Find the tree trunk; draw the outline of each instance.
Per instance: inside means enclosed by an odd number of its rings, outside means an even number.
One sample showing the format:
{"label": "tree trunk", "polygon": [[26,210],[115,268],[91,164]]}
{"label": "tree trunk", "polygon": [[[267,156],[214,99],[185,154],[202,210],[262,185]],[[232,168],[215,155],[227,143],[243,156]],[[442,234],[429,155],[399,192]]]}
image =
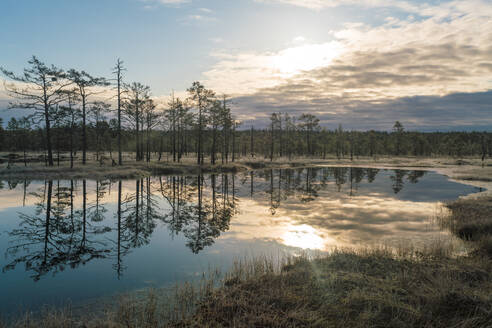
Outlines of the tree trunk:
{"label": "tree trunk", "polygon": [[232,136],[232,162],[236,161],[235,160],[236,147],[235,143],[236,135],[235,137],[236,128],[236,124],[234,121],[233,125]]}
{"label": "tree trunk", "polygon": [[45,109],[45,114],[46,134],[46,141],[48,160],[48,165],[50,166],[54,166],[52,153],[51,134],[51,130],[49,117],[48,110],[49,109]]}
{"label": "tree trunk", "polygon": [[121,136],[121,70],[119,66],[118,68],[118,77],[117,75],[118,83],[118,123],[117,132],[118,152],[118,164],[121,165],[123,164],[122,157]]}
{"label": "tree trunk", "polygon": [[82,164],[85,165],[86,163],[86,152],[87,148],[86,131],[86,100],[85,95],[82,95],[82,143],[82,152],[83,150],[82,159]]}
{"label": "tree trunk", "polygon": [[270,159],[271,163],[273,161],[274,149],[274,122],[272,119],[271,128],[271,144],[270,155]]}
{"label": "tree trunk", "polygon": [[213,137],[212,144],[211,161],[212,165],[215,165],[216,161],[216,136],[217,126],[214,125],[213,128]]}
{"label": "tree trunk", "polygon": [[136,98],[135,112],[136,124],[136,161],[139,161],[139,153],[140,155],[139,148],[139,116],[138,99],[138,95]]}
{"label": "tree trunk", "polygon": [[73,168],[73,127],[73,123],[72,123],[70,131],[70,168]]}
{"label": "tree trunk", "polygon": [[202,164],[201,160],[202,144],[202,115],[201,102],[199,99],[199,123],[198,136],[197,155],[197,164],[201,165]]}

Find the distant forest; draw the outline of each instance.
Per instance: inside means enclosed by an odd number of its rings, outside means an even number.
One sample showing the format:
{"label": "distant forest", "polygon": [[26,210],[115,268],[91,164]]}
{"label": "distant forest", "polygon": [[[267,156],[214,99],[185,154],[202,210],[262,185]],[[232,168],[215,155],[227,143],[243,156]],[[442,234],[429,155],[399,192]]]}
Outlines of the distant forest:
{"label": "distant forest", "polygon": [[18,160],[26,162],[34,160],[26,155],[31,152],[42,152],[38,159],[51,166],[60,160],[61,154],[69,154],[71,165],[77,160],[86,165],[89,150],[95,153],[95,160],[103,162],[108,154],[114,165],[123,165],[123,153],[133,153],[136,161],[166,160],[180,162],[184,157],[195,156],[197,164],[204,164],[206,160],[212,164],[232,162],[243,156],[272,160],[279,158],[311,157],[322,158],[329,156],[352,159],[359,156],[369,156],[374,157],[382,155],[407,156],[480,156],[483,160],[492,154],[492,132],[433,132],[429,133],[406,131],[403,125],[396,121],[391,132],[344,130],[341,125],[335,130],[325,129],[315,115],[305,114],[296,117],[285,113],[271,113],[269,126],[263,129],[241,125],[232,112],[229,99],[205,88],[200,82],[194,82],[187,92],[187,99],[172,98],[163,110],[159,110],[151,97],[149,87],[137,82],[125,83],[123,79],[124,68],[122,61],[118,60],[113,70],[114,78],[95,77],[84,71],[66,70],[44,64],[33,56],[22,74],[18,75],[3,68],[0,70],[9,81],[4,87],[13,99],[10,108],[23,108],[31,111],[30,115],[18,119],[12,118],[4,125],[0,118],[0,152],[20,152],[25,155]]}

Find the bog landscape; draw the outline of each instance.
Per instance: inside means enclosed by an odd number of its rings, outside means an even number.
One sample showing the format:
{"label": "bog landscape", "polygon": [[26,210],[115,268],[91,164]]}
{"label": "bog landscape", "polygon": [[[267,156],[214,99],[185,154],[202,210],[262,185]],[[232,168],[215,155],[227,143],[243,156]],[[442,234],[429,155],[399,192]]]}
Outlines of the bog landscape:
{"label": "bog landscape", "polygon": [[236,0],[10,1],[0,2],[0,45],[0,328],[153,327],[492,327],[492,11],[492,4],[485,0],[461,1]]}

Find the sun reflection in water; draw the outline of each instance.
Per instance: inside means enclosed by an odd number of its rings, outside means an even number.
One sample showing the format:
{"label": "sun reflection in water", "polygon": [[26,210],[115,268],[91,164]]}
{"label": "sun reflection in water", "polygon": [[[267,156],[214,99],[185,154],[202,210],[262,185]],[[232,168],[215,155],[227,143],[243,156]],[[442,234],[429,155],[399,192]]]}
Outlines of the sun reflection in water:
{"label": "sun reflection in water", "polygon": [[292,225],[290,223],[286,230],[287,230],[281,237],[284,245],[306,249],[321,250],[325,248],[325,243],[327,242],[326,237],[324,238],[320,236],[317,230],[310,226],[305,224],[299,225]]}

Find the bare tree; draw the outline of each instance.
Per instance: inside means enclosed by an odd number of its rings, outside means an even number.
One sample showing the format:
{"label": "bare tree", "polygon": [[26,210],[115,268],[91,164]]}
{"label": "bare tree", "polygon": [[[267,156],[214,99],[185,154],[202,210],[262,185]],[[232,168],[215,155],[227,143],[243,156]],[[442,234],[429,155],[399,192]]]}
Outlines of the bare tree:
{"label": "bare tree", "polygon": [[117,86],[117,123],[118,121],[117,128],[117,132],[118,154],[118,164],[121,165],[123,164],[122,156],[121,137],[121,100],[123,81],[123,77],[122,72],[125,70],[123,66],[123,62],[118,57],[116,65],[113,69],[113,73],[116,74]]}
{"label": "bare tree", "polygon": [[144,104],[145,121],[146,137],[146,161],[150,163],[151,151],[151,144],[150,146],[151,141],[152,131],[159,123],[160,114],[156,110],[157,106],[153,100],[149,98]]}
{"label": "bare tree", "polygon": [[101,91],[94,90],[94,87],[103,86],[108,86],[109,84],[105,78],[99,77],[94,77],[84,71],[77,71],[72,69],[68,71],[68,77],[77,87],[82,104],[82,164],[85,165],[86,163],[87,141],[87,130],[86,125],[87,117],[86,106],[88,101],[88,97],[97,93],[101,93]]}
{"label": "bare tree", "polygon": [[300,128],[304,130],[306,134],[306,139],[307,151],[308,155],[313,156],[314,154],[313,134],[315,130],[319,128],[319,122],[320,120],[315,116],[311,114],[302,114],[299,118],[300,124]]}
{"label": "bare tree", "polygon": [[75,104],[78,99],[78,94],[77,90],[74,89],[70,90],[65,90],[67,98],[65,106],[60,106],[60,112],[59,114],[64,122],[64,127],[68,128],[70,139],[70,168],[73,168],[74,152],[74,132],[77,122],[81,118],[80,108],[76,107]]}
{"label": "bare tree", "polygon": [[179,106],[182,106],[182,104],[178,97],[177,101],[174,96],[174,91],[173,91],[171,100],[168,104],[169,108],[165,111],[164,116],[167,120],[169,124],[169,129],[172,133],[171,139],[172,145],[173,162],[176,162],[177,158],[177,130],[178,116],[178,112]]}
{"label": "bare tree", "polygon": [[211,90],[206,89],[200,82],[193,82],[192,86],[187,90],[190,96],[190,100],[193,101],[196,108],[198,112],[198,116],[197,155],[197,163],[201,165],[203,162],[203,132],[205,124],[206,118],[206,113],[211,101],[215,97],[215,93]]}
{"label": "bare tree", "polygon": [[393,132],[396,137],[395,140],[395,153],[398,157],[401,153],[402,143],[402,139],[404,131],[404,128],[402,124],[398,121],[396,121],[393,127]]}
{"label": "bare tree", "polygon": [[27,62],[31,67],[25,68],[22,75],[17,75],[0,67],[0,71],[8,78],[16,82],[20,82],[19,84],[13,83],[5,83],[4,86],[9,95],[17,100],[10,103],[10,108],[19,108],[32,109],[34,113],[30,116],[39,122],[44,120],[46,131],[46,147],[48,154],[48,164],[53,167],[53,162],[51,138],[51,124],[55,118],[56,107],[54,106],[65,100],[65,94],[61,91],[72,82],[66,80],[64,71],[52,65],[49,67],[34,56]]}
{"label": "bare tree", "polygon": [[135,128],[136,154],[136,160],[139,161],[143,160],[143,146],[141,140],[140,131],[143,124],[143,111],[145,103],[148,101],[150,94],[150,88],[141,84],[142,83],[134,82],[125,86],[126,92],[128,93],[125,101],[124,106],[125,115],[127,119]]}
{"label": "bare tree", "polygon": [[108,126],[106,114],[110,112],[110,104],[100,101],[95,101],[89,110],[89,114],[90,118],[92,118],[96,134],[96,160],[99,161],[100,159],[99,155],[101,151],[101,140],[105,131],[109,129],[109,124]]}
{"label": "bare tree", "polygon": [[228,106],[227,96],[223,94],[222,101],[222,106],[221,117],[223,146],[222,147],[222,165],[225,158],[225,162],[228,162],[229,148],[229,139],[228,135],[231,129],[233,119],[231,113],[230,106]]}

